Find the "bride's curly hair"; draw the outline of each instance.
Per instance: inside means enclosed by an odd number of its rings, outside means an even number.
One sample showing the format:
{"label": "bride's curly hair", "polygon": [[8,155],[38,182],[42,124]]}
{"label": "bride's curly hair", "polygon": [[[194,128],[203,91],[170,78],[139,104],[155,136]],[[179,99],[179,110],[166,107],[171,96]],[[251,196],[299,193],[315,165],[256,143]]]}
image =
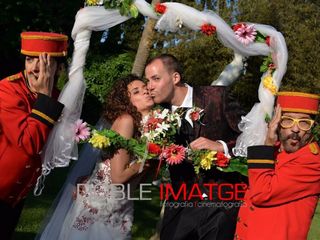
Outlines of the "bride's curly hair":
{"label": "bride's curly hair", "polygon": [[142,117],[141,113],[137,109],[135,106],[133,106],[130,100],[128,89],[128,85],[135,80],[143,81],[142,78],[132,74],[123,77],[117,80],[113,87],[112,91],[108,95],[106,99],[105,109],[103,114],[105,118],[109,123],[113,123],[118,117],[124,114],[128,114],[132,116],[134,120],[134,128],[135,136],[139,136],[139,131],[138,131]]}

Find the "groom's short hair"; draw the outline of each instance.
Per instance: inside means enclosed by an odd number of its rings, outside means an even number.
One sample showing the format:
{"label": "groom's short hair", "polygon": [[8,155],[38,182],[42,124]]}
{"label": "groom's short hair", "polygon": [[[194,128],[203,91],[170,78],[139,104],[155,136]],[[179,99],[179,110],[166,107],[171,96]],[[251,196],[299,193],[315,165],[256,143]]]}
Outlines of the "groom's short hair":
{"label": "groom's short hair", "polygon": [[161,54],[161,55],[151,58],[147,61],[146,66],[147,66],[152,63],[156,60],[161,60],[163,64],[170,73],[178,72],[180,75],[182,79],[183,73],[183,69],[182,65],[175,56],[174,56],[170,54]]}

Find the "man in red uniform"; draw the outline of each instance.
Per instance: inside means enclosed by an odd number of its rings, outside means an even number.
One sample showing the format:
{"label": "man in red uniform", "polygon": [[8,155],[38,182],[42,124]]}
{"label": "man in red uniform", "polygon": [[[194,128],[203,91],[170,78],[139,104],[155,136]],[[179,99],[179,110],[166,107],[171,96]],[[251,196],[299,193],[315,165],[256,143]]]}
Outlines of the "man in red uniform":
{"label": "man in red uniform", "polygon": [[39,155],[48,137],[50,131],[62,112],[63,105],[53,98],[54,92],[54,85],[59,70],[60,58],[66,56],[67,44],[67,36],[61,34],[40,32],[23,32],[21,35],[22,42],[21,53],[25,55],[25,70],[15,75],[6,78],[0,81],[0,211],[1,215],[0,220],[0,231],[1,239],[10,239],[20,216],[25,197],[33,186],[41,172],[41,160]]}
{"label": "man in red uniform", "polygon": [[[313,136],[311,129],[315,125],[314,116],[318,114],[319,96],[310,94],[295,92],[279,92],[277,100],[278,104],[275,109],[275,115],[270,123],[264,146],[253,146],[248,148],[248,160],[249,188],[246,194],[243,206],[240,208],[235,239],[262,240],[306,240],[311,222],[318,202],[320,191],[320,150],[317,142],[313,141]],[[275,143],[280,142],[279,146]]]}

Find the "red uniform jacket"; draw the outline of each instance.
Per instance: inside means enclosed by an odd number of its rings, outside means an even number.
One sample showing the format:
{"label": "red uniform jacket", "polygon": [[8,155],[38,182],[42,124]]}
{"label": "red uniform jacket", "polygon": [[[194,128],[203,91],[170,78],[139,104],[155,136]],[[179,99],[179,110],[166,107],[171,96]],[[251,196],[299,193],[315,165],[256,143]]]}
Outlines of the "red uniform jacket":
{"label": "red uniform jacket", "polygon": [[307,239],[309,229],[317,204],[320,192],[320,151],[317,143],[312,143],[293,153],[280,152],[276,157],[276,161],[274,161],[274,147],[266,146],[256,146],[248,148],[249,188],[246,194],[243,206],[240,208],[235,239],[262,240],[303,240]]}
{"label": "red uniform jacket", "polygon": [[0,200],[4,201],[14,206],[22,199],[26,197],[31,187],[33,187],[37,178],[41,172],[41,162],[39,154],[44,145],[50,130],[55,122],[59,117],[64,105],[45,95],[32,93],[29,89],[23,73],[20,73],[3,79],[0,83]]}

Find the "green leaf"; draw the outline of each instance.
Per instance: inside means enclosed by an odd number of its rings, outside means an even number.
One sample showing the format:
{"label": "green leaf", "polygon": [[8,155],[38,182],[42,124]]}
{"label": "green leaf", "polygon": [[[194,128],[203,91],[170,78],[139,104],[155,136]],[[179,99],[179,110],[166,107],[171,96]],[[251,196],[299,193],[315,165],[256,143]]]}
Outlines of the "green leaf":
{"label": "green leaf", "polygon": [[265,43],[266,36],[261,33],[262,32],[257,31],[256,38],[255,37],[255,42],[258,42]]}
{"label": "green leaf", "polygon": [[121,7],[120,7],[119,11],[121,15],[125,15],[125,9]]}
{"label": "green leaf", "polygon": [[258,36],[256,36],[255,42],[264,43],[265,43],[265,38]]}
{"label": "green leaf", "polygon": [[131,4],[130,7],[129,11],[131,16],[134,18],[137,18],[139,14],[139,12],[137,8],[134,4]]}
{"label": "green leaf", "polygon": [[265,122],[268,123],[271,121],[271,118],[267,112],[265,115]]}
{"label": "green leaf", "polygon": [[265,65],[261,65],[260,68],[260,72],[266,72],[268,69],[269,68]]}
{"label": "green leaf", "polygon": [[199,174],[200,170],[200,166],[198,165],[199,166],[194,166],[195,173],[198,174]]}
{"label": "green leaf", "polygon": [[236,157],[238,158],[232,158],[228,167],[226,168],[222,168],[222,171],[225,172],[239,172],[241,175],[248,176],[248,168],[246,162],[246,158],[240,157]]}
{"label": "green leaf", "polygon": [[266,72],[269,68],[269,64],[273,63],[272,62],[272,57],[270,56],[266,56],[268,57],[265,57],[263,62],[261,66],[260,67],[260,72]]}

